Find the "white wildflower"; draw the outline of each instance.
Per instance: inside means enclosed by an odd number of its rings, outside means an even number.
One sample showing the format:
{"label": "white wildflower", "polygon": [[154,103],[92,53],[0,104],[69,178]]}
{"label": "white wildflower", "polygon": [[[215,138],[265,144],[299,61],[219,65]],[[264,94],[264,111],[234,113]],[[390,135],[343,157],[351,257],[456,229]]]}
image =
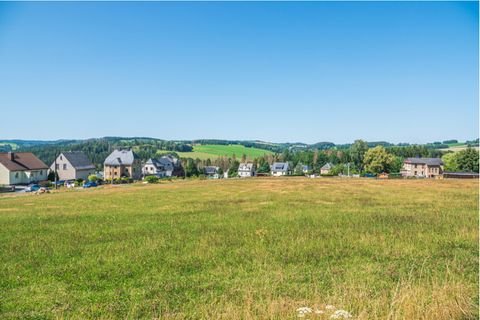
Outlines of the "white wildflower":
{"label": "white wildflower", "polygon": [[333,319],[348,319],[352,318],[352,316],[348,311],[342,310],[336,310],[331,316],[330,318]]}
{"label": "white wildflower", "polygon": [[325,308],[327,310],[335,310],[336,309],[335,306],[331,305],[326,305]]}
{"label": "white wildflower", "polygon": [[308,307],[303,307],[299,308],[296,310],[298,314],[299,313],[312,313],[312,309]]}
{"label": "white wildflower", "polygon": [[322,310],[317,309],[316,311],[315,309],[315,314],[324,314],[324,311]]}

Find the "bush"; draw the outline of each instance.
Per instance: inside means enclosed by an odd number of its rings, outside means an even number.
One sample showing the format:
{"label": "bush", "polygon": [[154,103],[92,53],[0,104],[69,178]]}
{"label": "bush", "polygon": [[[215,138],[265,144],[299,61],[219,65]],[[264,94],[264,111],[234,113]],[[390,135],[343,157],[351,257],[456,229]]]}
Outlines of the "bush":
{"label": "bush", "polygon": [[154,176],[153,175],[145,177],[145,181],[149,183],[158,183],[159,179],[157,176]]}
{"label": "bush", "polygon": [[122,177],[121,179],[121,183],[125,184],[132,183],[133,181],[133,179],[128,177]]}
{"label": "bush", "polygon": [[96,182],[98,181],[98,177],[96,175],[92,174],[93,175],[89,175],[87,179],[88,179],[88,181],[92,182]]}

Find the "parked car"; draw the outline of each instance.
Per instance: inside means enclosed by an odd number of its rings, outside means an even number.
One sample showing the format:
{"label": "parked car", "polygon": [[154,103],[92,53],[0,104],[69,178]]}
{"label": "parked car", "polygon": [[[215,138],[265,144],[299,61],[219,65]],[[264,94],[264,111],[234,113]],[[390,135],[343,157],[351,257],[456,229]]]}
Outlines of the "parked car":
{"label": "parked car", "polygon": [[38,191],[41,187],[40,185],[36,184],[32,184],[28,185],[25,189],[25,192],[34,192]]}
{"label": "parked car", "polygon": [[92,182],[88,182],[83,185],[83,188],[87,188],[96,187],[98,186],[96,182],[90,181]]}
{"label": "parked car", "polygon": [[67,180],[66,182],[65,180],[64,186],[67,188],[74,188],[75,186],[75,180]]}

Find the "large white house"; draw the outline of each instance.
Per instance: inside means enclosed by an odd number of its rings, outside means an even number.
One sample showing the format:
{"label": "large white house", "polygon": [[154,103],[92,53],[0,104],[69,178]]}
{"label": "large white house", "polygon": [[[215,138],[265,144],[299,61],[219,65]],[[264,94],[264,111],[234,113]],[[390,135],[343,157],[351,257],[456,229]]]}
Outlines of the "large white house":
{"label": "large white house", "polygon": [[166,155],[158,159],[150,159],[144,164],[142,168],[142,172],[144,176],[153,175],[160,177],[170,177],[174,175],[175,169],[180,167],[180,163],[177,158],[170,155]]}
{"label": "large white house", "polygon": [[27,184],[47,180],[48,172],[48,166],[39,159],[32,153],[28,152],[5,152],[0,154],[0,185],[6,185]]}
{"label": "large white house", "polygon": [[251,177],[255,176],[255,165],[252,163],[240,163],[238,170],[238,176],[241,177]]}
{"label": "large white house", "polygon": [[274,176],[281,176],[290,174],[290,170],[288,162],[276,162],[271,165],[271,175]]}

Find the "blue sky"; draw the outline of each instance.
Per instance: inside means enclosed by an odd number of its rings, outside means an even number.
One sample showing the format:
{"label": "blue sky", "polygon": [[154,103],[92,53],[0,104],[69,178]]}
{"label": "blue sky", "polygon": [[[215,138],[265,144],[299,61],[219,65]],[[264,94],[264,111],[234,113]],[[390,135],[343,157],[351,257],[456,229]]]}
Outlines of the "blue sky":
{"label": "blue sky", "polygon": [[478,138],[479,97],[478,62],[478,2],[286,2],[185,3],[179,2],[105,3],[33,3],[0,3],[0,138],[44,139],[81,138],[108,136],[148,136],[166,139],[257,139],[277,142],[296,141],[311,143],[319,141],[348,142],[358,139],[420,143],[453,138],[462,139]]}

